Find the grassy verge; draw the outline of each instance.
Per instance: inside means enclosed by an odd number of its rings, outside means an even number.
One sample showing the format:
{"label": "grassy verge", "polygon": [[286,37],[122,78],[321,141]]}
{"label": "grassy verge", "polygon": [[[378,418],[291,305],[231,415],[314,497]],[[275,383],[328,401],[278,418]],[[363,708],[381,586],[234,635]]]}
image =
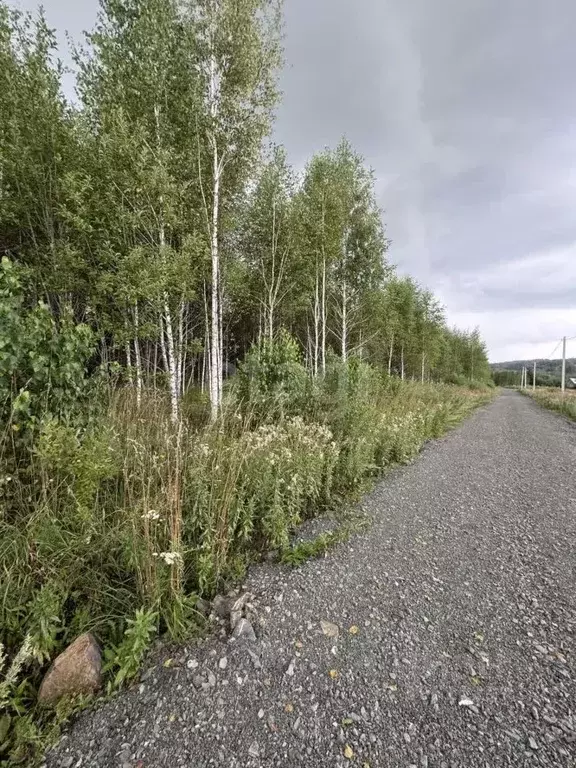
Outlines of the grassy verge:
{"label": "grassy verge", "polygon": [[254,408],[231,395],[227,411],[216,425],[204,425],[197,415],[174,428],[164,397],[148,391],[140,408],[125,391],[114,394],[104,415],[79,428],[46,419],[33,447],[20,463],[4,449],[11,471],[0,479],[0,638],[4,652],[4,678],[0,685],[0,759],[33,762],[79,702],[64,702],[54,714],[36,707],[36,687],[52,658],[83,631],[93,631],[105,650],[107,691],[113,691],[136,673],[149,642],[158,632],[182,641],[197,627],[196,599],[209,597],[241,577],[248,563],[270,548],[284,552],[282,560],[294,564],[324,551],[344,534],[337,532],[301,548],[290,548],[290,534],[300,522],[355,495],[390,465],[409,462],[429,439],[438,437],[491,397],[494,392],[443,385],[421,385],[385,379],[367,367],[351,376],[338,373],[312,385],[301,398],[274,408]]}
{"label": "grassy verge", "polygon": [[576,390],[568,390],[563,394],[559,388],[537,388],[535,391],[531,390],[521,390],[522,393],[531,397],[539,404],[544,407],[558,412],[566,416],[570,419],[576,421]]}

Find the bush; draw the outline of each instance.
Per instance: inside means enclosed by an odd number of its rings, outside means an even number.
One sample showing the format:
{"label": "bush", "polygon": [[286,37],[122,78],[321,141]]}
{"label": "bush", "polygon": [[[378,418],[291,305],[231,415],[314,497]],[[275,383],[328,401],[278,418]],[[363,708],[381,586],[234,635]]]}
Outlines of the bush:
{"label": "bush", "polygon": [[245,412],[250,411],[259,419],[265,418],[271,420],[300,412],[302,408],[308,380],[308,374],[302,364],[298,343],[285,331],[280,331],[274,339],[263,339],[251,348],[239,368],[236,380],[236,396],[242,405]]}
{"label": "bush", "polygon": [[0,264],[0,326],[2,330],[2,343],[0,347],[0,422],[11,425],[12,432],[18,432],[36,425],[41,419],[46,417],[69,418],[71,414],[78,413],[86,403],[87,385],[86,364],[93,350],[91,330],[85,325],[76,325],[69,313],[65,311],[57,322],[46,305],[39,303],[31,309],[25,305],[22,287],[23,272],[4,256]]}

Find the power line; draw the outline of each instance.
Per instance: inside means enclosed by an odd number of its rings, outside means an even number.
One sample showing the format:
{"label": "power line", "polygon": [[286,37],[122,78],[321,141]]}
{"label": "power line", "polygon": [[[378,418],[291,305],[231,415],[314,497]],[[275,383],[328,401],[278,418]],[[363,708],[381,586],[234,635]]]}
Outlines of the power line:
{"label": "power line", "polygon": [[560,340],[557,344],[552,353],[546,358],[543,359],[552,359],[553,356],[562,343],[562,340]]}

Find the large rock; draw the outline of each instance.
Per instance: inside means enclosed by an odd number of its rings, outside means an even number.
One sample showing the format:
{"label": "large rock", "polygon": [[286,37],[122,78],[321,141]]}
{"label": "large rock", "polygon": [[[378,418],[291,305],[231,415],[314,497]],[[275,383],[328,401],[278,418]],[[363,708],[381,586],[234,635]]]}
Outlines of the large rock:
{"label": "large rock", "polygon": [[101,685],[101,651],[92,633],[85,633],[79,637],[55,659],[45,676],[40,687],[38,698],[39,703],[46,705],[51,705],[56,703],[64,696],[86,695],[96,693]]}

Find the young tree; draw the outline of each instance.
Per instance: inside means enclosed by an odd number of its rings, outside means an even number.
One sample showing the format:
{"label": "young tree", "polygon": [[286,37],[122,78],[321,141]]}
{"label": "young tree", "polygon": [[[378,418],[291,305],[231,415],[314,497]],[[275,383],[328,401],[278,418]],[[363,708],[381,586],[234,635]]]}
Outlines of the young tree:
{"label": "young tree", "polygon": [[276,146],[269,161],[264,166],[250,200],[246,211],[241,242],[241,251],[247,267],[253,300],[260,318],[259,328],[271,341],[277,328],[278,314],[286,298],[293,287],[298,271],[295,261],[296,251],[294,241],[294,212],[292,204],[295,185],[293,174],[287,163],[285,149]]}
{"label": "young tree", "polygon": [[334,277],[333,281],[334,309],[336,320],[334,331],[339,340],[342,360],[347,359],[351,336],[360,318],[359,312],[363,296],[380,285],[384,274],[384,258],[387,248],[387,241],[384,235],[380,211],[375,200],[373,174],[364,166],[362,158],[353,151],[346,139],[340,142],[332,158],[337,214],[334,221],[340,241],[340,249],[334,260]]}
{"label": "young tree", "polygon": [[[183,113],[193,120],[197,80],[190,65],[189,37],[185,33],[177,4],[171,0],[104,0],[96,29],[88,36],[91,51],[81,59],[80,91],[86,115],[95,138],[101,177],[99,208],[104,224],[101,234],[112,257],[110,267],[115,275],[136,255],[142,259],[142,273],[152,270],[157,279],[140,283],[150,287],[151,294],[144,296],[141,289],[131,303],[134,349],[138,366],[139,311],[141,302],[153,306],[157,314],[156,328],[169,385],[173,421],[178,419],[183,376],[186,302],[196,265],[190,263],[188,273],[182,270],[182,256],[195,224],[189,197],[194,175],[191,151],[193,143],[183,131]],[[170,276],[176,268],[181,278],[175,293],[168,289],[175,284]]]}
{"label": "young tree", "polygon": [[273,108],[277,100],[276,73],[281,61],[280,34],[280,3],[267,0],[196,0],[187,6],[186,12],[195,44],[195,68],[200,80],[203,110],[195,126],[198,138],[198,176],[203,196],[205,221],[210,244],[211,271],[210,362],[210,396],[213,420],[218,415],[222,397],[223,366],[221,252],[222,230],[222,215],[232,204],[248,175],[261,147],[262,140],[269,132]]}

